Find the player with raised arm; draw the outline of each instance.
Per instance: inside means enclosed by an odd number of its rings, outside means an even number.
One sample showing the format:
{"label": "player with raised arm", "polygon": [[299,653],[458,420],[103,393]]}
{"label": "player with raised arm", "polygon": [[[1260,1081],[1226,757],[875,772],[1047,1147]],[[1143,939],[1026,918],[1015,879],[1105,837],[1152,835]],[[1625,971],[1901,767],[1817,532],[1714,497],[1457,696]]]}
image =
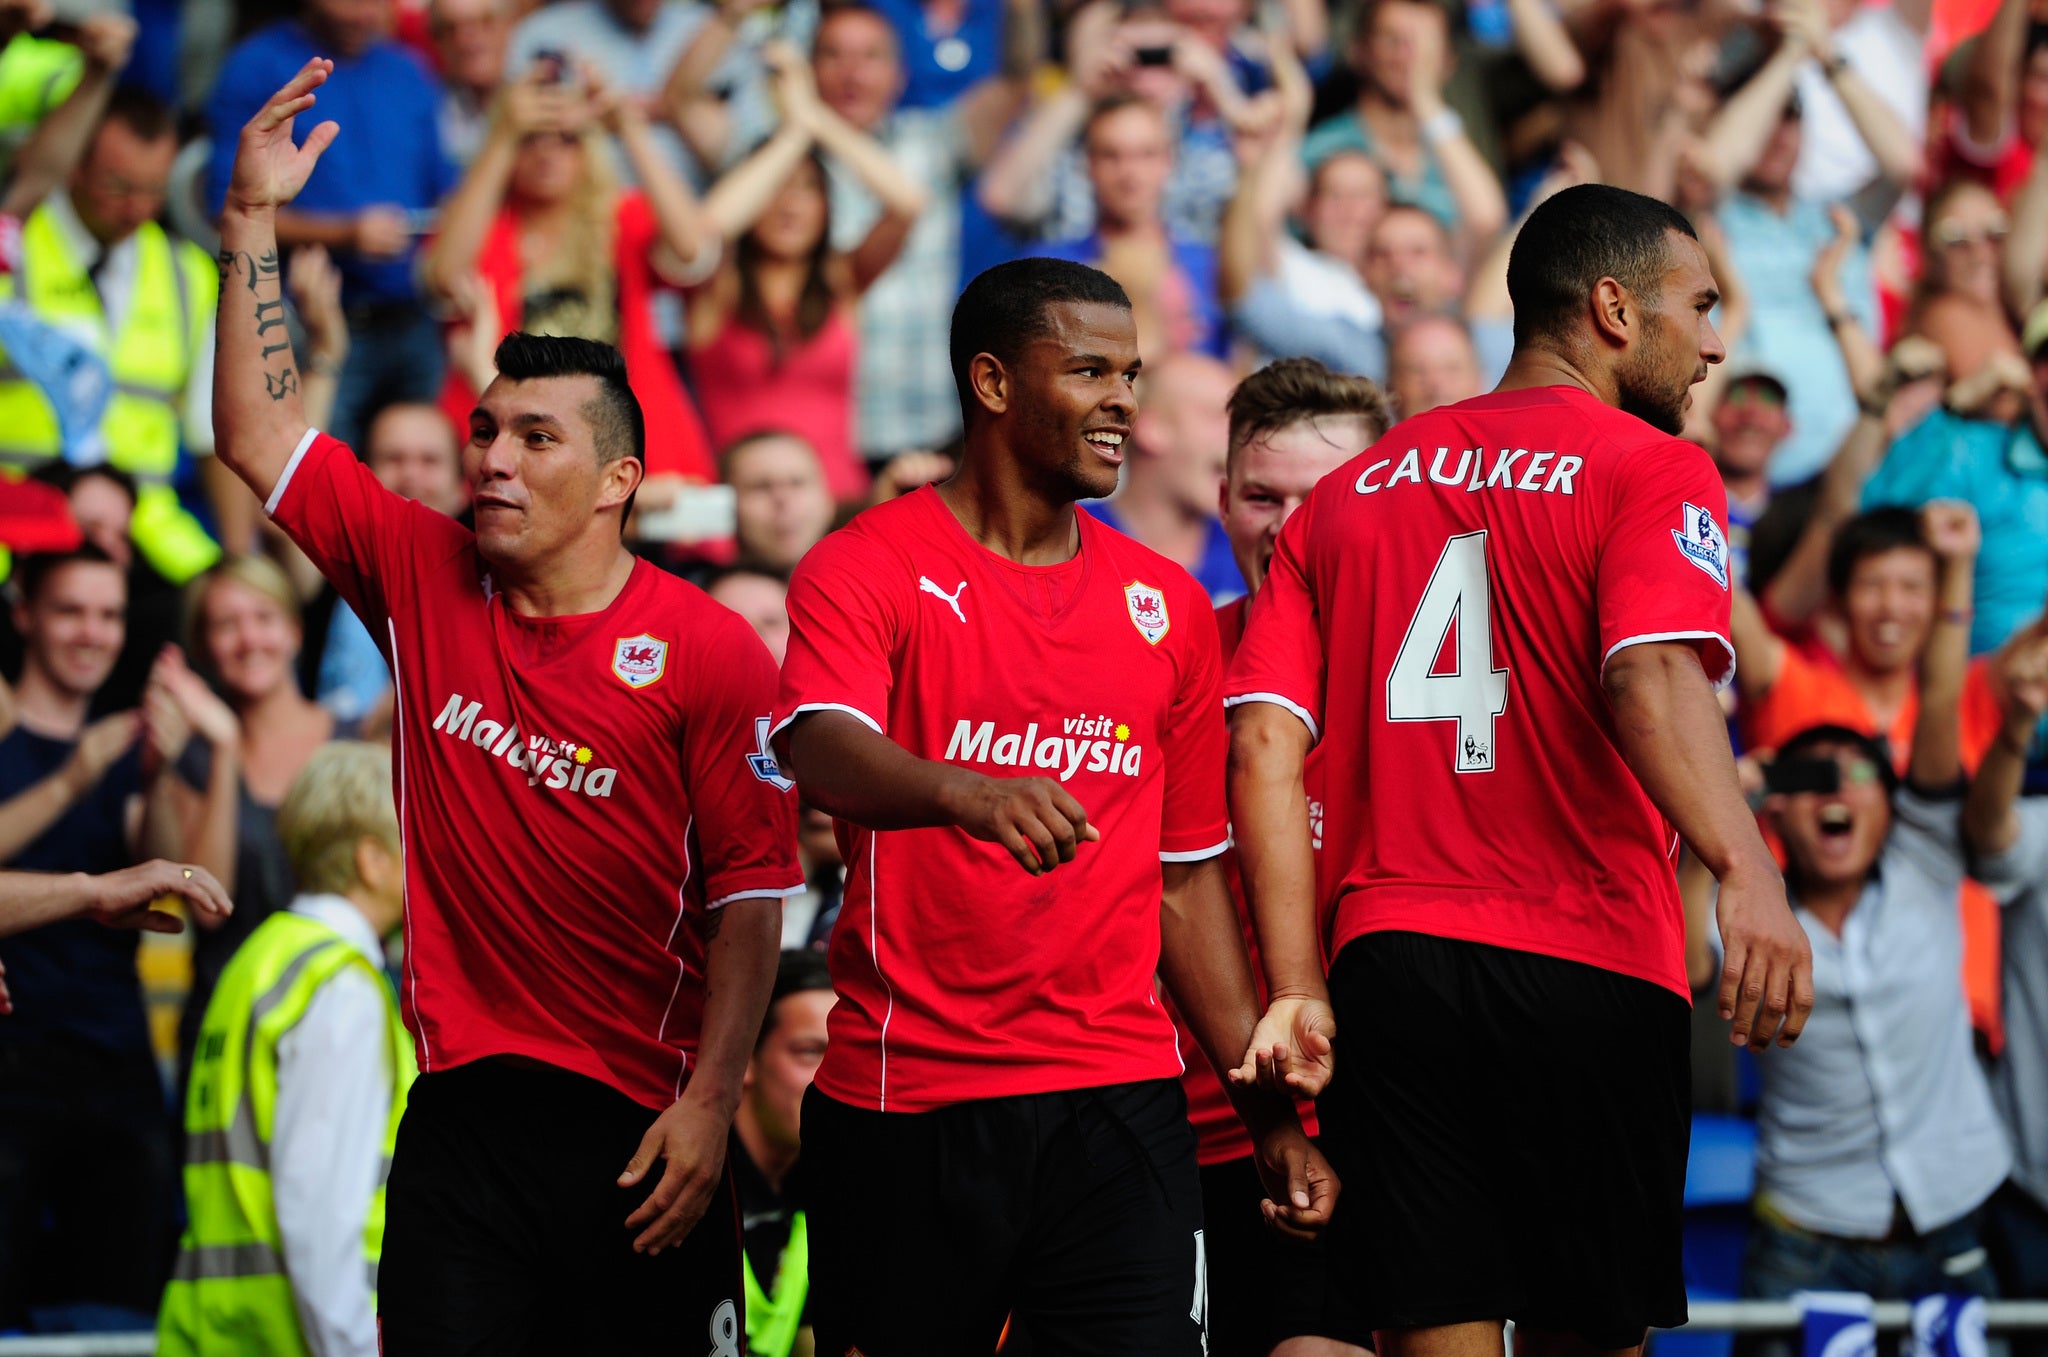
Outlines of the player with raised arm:
{"label": "player with raised arm", "polygon": [[[814,548],[794,576],[776,744],[810,802],[835,815],[849,875],[829,958],[837,992],[827,1052],[803,1109],[818,1351],[876,1356],[991,1352],[1010,1313],[1042,1354],[1189,1357],[1205,1349],[1206,1298],[1200,1188],[1173,1027],[1154,992],[1163,975],[1202,1046],[1223,1067],[1239,1059],[1260,1012],[1219,856],[1227,846],[1220,652],[1208,598],[1184,570],[1074,508],[1113,489],[1134,415],[1138,356],[1129,298],[1108,276],[1077,264],[1030,258],[986,271],[969,285],[954,309],[950,353],[968,432],[954,478],[870,510]],[[1327,1220],[1337,1189],[1284,1095],[1239,1091],[1268,1195],[1262,1210],[1282,1228],[1311,1232]]]}
{"label": "player with raised arm", "polygon": [[[1728,959],[1719,999],[1738,1040],[1759,1048],[1795,1040],[1812,1005],[1811,957],[1738,784],[1715,687],[1732,677],[1724,491],[1706,454],[1678,438],[1691,388],[1724,353],[1708,317],[1719,293],[1689,222],[1664,204],[1611,187],[1586,185],[1554,196],[1524,224],[1508,269],[1518,349],[1498,391],[1408,420],[1322,482],[1283,532],[1224,689],[1231,712],[1230,800],[1236,843],[1273,1003],[1235,1079],[1320,1091],[1322,1141],[1348,1190],[1330,1239],[1336,1299],[1354,1298],[1384,1357],[1498,1357],[1504,1319],[1516,1321],[1516,1352],[1543,1356],[1639,1348],[1647,1329],[1685,1322],[1679,1218],[1689,1133],[1689,998],[1673,858],[1681,836],[1721,882],[1718,917]],[[1334,905],[1334,961],[1325,983],[1302,765],[1319,742],[1324,779],[1321,880]]]}
{"label": "player with raised arm", "polygon": [[687,1341],[720,1357],[741,1352],[739,1232],[724,1160],[727,1135],[776,966],[781,898],[801,890],[789,785],[764,753],[776,671],[744,621],[623,548],[620,526],[643,473],[644,424],[617,351],[588,341],[509,336],[471,419],[463,468],[474,489],[475,531],[385,489],[346,446],[305,426],[286,330],[274,222],[340,129],[322,122],[295,148],[291,131],[332,66],[315,58],[242,129],[223,216],[215,408],[219,452],[379,639],[394,672],[396,777],[406,868],[406,959],[399,985],[420,1068],[391,1167],[379,1299],[385,1353],[652,1351]]}

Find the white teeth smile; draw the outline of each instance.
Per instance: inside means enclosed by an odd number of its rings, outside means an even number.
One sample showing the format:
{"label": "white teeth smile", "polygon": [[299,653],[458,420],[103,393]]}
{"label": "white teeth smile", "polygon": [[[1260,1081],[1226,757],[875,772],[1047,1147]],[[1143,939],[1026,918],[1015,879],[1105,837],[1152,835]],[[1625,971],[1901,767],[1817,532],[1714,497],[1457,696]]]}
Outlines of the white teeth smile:
{"label": "white teeth smile", "polygon": [[1087,440],[1108,448],[1119,448],[1123,441],[1123,436],[1115,433],[1095,432],[1086,435]]}

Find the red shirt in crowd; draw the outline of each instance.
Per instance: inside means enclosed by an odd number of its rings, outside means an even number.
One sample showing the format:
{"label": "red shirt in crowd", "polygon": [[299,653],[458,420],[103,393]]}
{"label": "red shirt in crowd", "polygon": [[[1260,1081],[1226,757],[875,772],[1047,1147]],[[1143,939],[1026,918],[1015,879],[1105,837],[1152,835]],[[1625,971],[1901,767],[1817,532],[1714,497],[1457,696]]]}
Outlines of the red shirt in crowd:
{"label": "red shirt in crowd", "polygon": [[858,331],[845,312],[836,305],[818,331],[785,351],[778,351],[768,336],[732,315],[710,341],[691,350],[691,360],[706,420],[717,447],[723,451],[745,436],[768,432],[796,434],[815,450],[833,498],[844,503],[866,495],[871,479],[853,439],[854,383],[858,369]]}
{"label": "red shirt in crowd", "polygon": [[472,533],[453,520],[386,490],[343,443],[309,431],[266,507],[377,637],[394,672],[395,778],[406,870],[406,957],[399,992],[423,1072],[495,1055],[522,1055],[602,1081],[651,1108],[667,1107],[682,1090],[702,1026],[705,915],[734,900],[800,893],[791,786],[764,754],[775,683],[775,665],[747,623],[691,586],[640,560],[620,594],[602,612],[566,617],[521,617],[493,587]]}
{"label": "red shirt in crowd", "polygon": [[[1198,1136],[1198,1162],[1204,1166],[1231,1162],[1251,1155],[1255,1148],[1221,1080],[1168,996],[1168,1010],[1179,1030],[1181,1057],[1186,1068],[1183,1080],[1191,1122]],[[1265,997],[1255,930],[1246,902],[1234,852],[1224,855],[1232,896],[1237,906],[1262,1005]],[[1223,662],[1227,667],[1243,634],[1249,599],[1241,597],[1215,610]],[[1321,761],[1319,748],[1310,753],[1305,773],[1314,847],[1321,849]],[[1319,1133],[1313,1103],[1301,1100],[1296,1108],[1306,1134]]]}
{"label": "red shirt in crowd", "polygon": [[[675,475],[706,482],[717,480],[715,460],[707,434],[658,329],[652,308],[657,289],[678,290],[658,273],[653,262],[661,237],[651,206],[639,191],[620,193],[615,208],[613,251],[618,317],[617,346],[626,362],[629,384],[641,406],[646,426],[645,470],[648,475]],[[520,215],[508,206],[495,217],[478,257],[477,274],[492,291],[503,332],[520,330],[525,308]],[[458,429],[466,430],[479,393],[452,367],[444,383],[442,405]]]}
{"label": "red shirt in crowd", "polygon": [[1406,930],[1565,958],[1644,979],[1686,996],[1682,916],[1672,862],[1677,840],[1620,755],[1600,675],[1608,658],[1632,643],[1679,640],[1696,647],[1711,680],[1732,677],[1724,490],[1706,454],[1571,387],[1492,393],[1409,420],[1321,483],[1286,526],[1225,686],[1226,702],[1273,701],[1297,713],[1324,745],[1324,878],[1336,912],[1332,950],[1374,930]]}
{"label": "red shirt in crowd", "polygon": [[1175,1030],[1156,998],[1163,861],[1194,861],[1223,852],[1228,834],[1223,788],[1225,744],[1215,623],[1205,594],[1179,566],[1080,513],[1080,552],[1065,564],[1033,568],[999,557],[971,537],[931,487],[871,509],[815,547],[797,569],[789,593],[790,630],[776,729],[808,711],[849,713],[914,754],[995,775],[1053,778],[1080,802],[1101,837],[1044,877],[1027,874],[1005,848],[949,826],[878,832],[841,822],[837,831],[849,874],[829,956],[838,995],[817,1087],[844,1103],[886,1111],[921,1111],[969,1100],[1180,1076]]}

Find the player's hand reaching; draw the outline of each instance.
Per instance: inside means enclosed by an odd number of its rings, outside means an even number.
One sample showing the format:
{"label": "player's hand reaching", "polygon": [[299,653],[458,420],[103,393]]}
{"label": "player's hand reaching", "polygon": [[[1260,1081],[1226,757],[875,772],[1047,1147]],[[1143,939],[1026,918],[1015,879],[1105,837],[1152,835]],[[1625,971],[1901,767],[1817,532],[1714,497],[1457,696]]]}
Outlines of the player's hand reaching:
{"label": "player's hand reaching", "polygon": [[1274,1000],[1256,1026],[1242,1065],[1228,1073],[1231,1082],[1241,1087],[1260,1087],[1272,1092],[1312,1098],[1323,1092],[1333,1074],[1334,1015],[1327,1001],[1311,998],[1285,998]]}
{"label": "player's hand reaching", "polygon": [[167,933],[182,932],[182,923],[176,916],[151,908],[152,902],[163,897],[181,897],[197,915],[205,915],[216,925],[232,913],[232,903],[222,884],[205,869],[158,859],[122,870],[106,873],[93,879],[94,897],[85,914],[108,927]]}
{"label": "player's hand reaching", "polygon": [[685,1096],[669,1107],[650,1127],[617,1182],[623,1188],[642,1183],[658,1158],[667,1164],[660,1179],[641,1204],[626,1218],[625,1227],[641,1231],[633,1242],[634,1251],[653,1255],[681,1242],[702,1218],[722,1175],[730,1119]]}
{"label": "player's hand reaching", "polygon": [[1799,1036],[1815,1003],[1810,943],[1788,904],[1783,880],[1773,865],[1730,874],[1721,881],[1716,911],[1725,957],[1718,997],[1719,1016],[1732,1021],[1731,1042],[1761,1051],[1773,1042],[1788,1048]]}
{"label": "player's hand reaching", "polygon": [[292,201],[303,188],[319,158],[341,129],[331,119],[315,126],[300,147],[292,141],[294,117],[314,106],[315,92],[333,70],[333,61],[315,56],[241,129],[226,196],[228,212],[269,212]]}
{"label": "player's hand reaching", "polygon": [[1266,1224],[1283,1234],[1302,1239],[1314,1239],[1329,1223],[1341,1186],[1332,1168],[1291,1113],[1257,1138],[1254,1160],[1267,1195],[1260,1205]]}
{"label": "player's hand reaching", "polygon": [[1078,801],[1056,781],[1040,777],[1002,778],[967,773],[952,800],[950,819],[973,838],[1003,845],[1027,871],[1037,876],[1074,859],[1080,842],[1099,840],[1100,834]]}

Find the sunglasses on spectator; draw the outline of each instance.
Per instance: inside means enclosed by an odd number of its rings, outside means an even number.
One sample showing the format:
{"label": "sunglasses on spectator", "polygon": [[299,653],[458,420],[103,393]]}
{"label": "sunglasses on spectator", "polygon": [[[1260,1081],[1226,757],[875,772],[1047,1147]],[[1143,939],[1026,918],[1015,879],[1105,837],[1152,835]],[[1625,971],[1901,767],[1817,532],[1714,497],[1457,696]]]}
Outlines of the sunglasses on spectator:
{"label": "sunglasses on spectator", "polygon": [[1953,249],[1966,245],[1989,244],[1995,245],[2003,242],[2009,231],[2008,223],[1996,220],[1977,231],[1959,223],[1951,222],[1937,225],[1930,231],[1930,238],[1933,244],[1944,250]]}

